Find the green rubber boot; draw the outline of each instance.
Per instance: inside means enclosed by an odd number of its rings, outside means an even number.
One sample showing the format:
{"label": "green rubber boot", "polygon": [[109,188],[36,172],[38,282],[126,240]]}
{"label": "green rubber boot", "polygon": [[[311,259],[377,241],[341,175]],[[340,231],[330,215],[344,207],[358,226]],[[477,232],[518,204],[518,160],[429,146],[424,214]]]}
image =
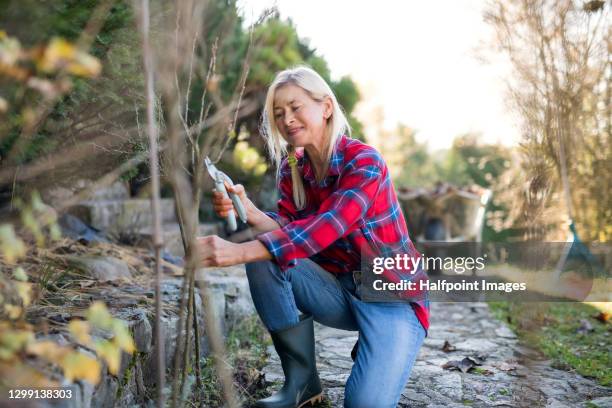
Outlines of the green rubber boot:
{"label": "green rubber boot", "polygon": [[270,333],[276,350],[280,358],[285,378],[285,383],[279,391],[270,397],[257,401],[254,407],[261,408],[296,408],[303,407],[309,404],[313,405],[322,400],[322,389],[315,362],[314,331],[312,315],[303,319],[296,325],[283,330]]}

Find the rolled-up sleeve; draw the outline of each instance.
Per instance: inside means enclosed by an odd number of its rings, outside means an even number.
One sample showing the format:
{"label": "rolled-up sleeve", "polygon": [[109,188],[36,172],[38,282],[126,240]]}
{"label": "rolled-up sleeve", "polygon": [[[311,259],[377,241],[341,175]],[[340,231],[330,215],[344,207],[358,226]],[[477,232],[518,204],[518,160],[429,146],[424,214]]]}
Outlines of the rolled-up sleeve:
{"label": "rolled-up sleeve", "polygon": [[375,201],[381,188],[381,184],[385,178],[383,172],[386,167],[382,167],[378,162],[370,160],[361,161],[356,158],[348,164],[340,176],[338,188],[321,204],[317,212],[304,218],[292,220],[279,229],[258,235],[257,239],[263,243],[283,271],[295,265],[296,259],[309,257],[325,249],[338,239],[347,235],[359,226],[361,220]]}
{"label": "rolled-up sleeve", "polygon": [[265,211],[267,212],[264,212],[267,216],[271,218],[275,221],[282,227],[286,226],[290,221],[290,219],[284,216],[283,216],[277,212],[269,211]]}

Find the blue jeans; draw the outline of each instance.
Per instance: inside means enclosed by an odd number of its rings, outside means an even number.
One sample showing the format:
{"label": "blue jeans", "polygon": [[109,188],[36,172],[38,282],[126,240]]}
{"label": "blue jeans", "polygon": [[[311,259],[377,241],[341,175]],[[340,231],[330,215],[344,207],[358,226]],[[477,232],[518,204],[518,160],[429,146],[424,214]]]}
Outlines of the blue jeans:
{"label": "blue jeans", "polygon": [[355,362],[345,388],[344,406],[350,408],[377,408],[396,407],[426,333],[409,303],[372,303],[362,302],[355,293],[356,288],[351,274],[341,275],[337,278],[309,259],[299,259],[296,266],[283,273],[273,261],[264,261],[247,264],[246,269],[252,297],[259,316],[269,331],[277,331],[298,324],[300,312],[312,315],[316,321],[324,325],[344,330],[359,331],[359,346]]}

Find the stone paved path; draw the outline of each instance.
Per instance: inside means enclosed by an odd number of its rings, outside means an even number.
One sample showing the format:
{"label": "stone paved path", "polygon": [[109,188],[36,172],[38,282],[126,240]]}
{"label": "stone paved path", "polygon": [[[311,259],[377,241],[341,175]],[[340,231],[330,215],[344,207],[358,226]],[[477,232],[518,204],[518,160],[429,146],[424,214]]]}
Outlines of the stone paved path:
{"label": "stone paved path", "polygon": [[[482,303],[433,303],[431,329],[417,359],[410,380],[401,397],[399,407],[546,407],[551,408],[596,407],[612,407],[612,388],[603,387],[577,374],[555,369],[535,351],[520,344],[510,329],[491,315],[487,305]],[[357,334],[316,325],[316,337],[317,363],[328,403],[321,406],[342,407],[344,384],[349,375],[352,364],[350,353]],[[449,360],[459,360],[482,352],[488,356],[477,373],[444,370],[441,366]],[[264,370],[268,382],[282,381],[283,376],[276,353],[270,349],[271,358]],[[457,349],[447,353],[441,350],[446,339]]]}

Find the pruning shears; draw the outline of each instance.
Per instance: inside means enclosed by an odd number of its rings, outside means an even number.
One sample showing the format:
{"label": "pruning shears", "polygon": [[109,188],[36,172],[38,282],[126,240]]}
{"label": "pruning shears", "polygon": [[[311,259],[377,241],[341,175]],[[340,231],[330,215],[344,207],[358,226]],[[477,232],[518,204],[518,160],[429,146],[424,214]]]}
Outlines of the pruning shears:
{"label": "pruning shears", "polygon": [[[215,189],[223,194],[225,198],[230,197],[241,221],[245,223],[247,222],[247,213],[238,195],[234,193],[229,194],[225,186],[226,181],[232,187],[234,184],[230,177],[218,169],[207,156],[205,159],[205,164],[210,175],[215,183]],[[237,224],[235,215],[233,211],[230,211],[226,219],[227,221],[229,230],[233,232],[237,230]]]}

